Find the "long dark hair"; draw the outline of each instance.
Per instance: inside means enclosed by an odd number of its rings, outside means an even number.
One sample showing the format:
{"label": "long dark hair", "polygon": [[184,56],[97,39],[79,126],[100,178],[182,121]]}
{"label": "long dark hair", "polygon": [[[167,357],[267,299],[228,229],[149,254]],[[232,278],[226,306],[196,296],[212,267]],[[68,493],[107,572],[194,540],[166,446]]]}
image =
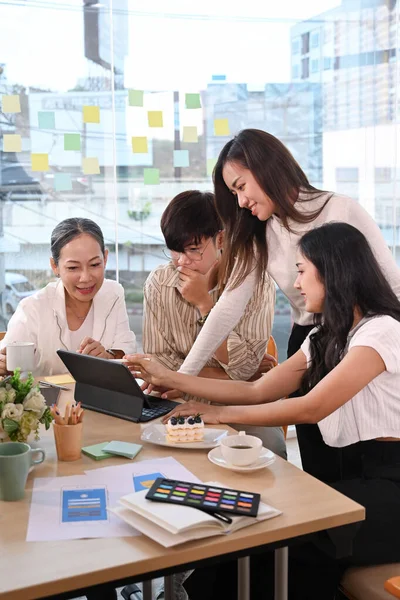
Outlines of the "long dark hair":
{"label": "long dark hair", "polygon": [[310,335],[310,348],[311,362],[302,379],[301,391],[306,394],[313,387],[341,361],[347,342],[347,338],[354,322],[354,308],[358,309],[363,316],[389,315],[400,322],[400,303],[384,275],[365,236],[356,228],[346,223],[332,222],[311,230],[300,239],[299,248],[302,255],[316,267],[319,277],[325,288],[325,296],[323,313],[314,316],[317,331]]}
{"label": "long dark hair", "polygon": [[234,276],[229,283],[230,288],[237,287],[256,265],[258,279],[264,279],[268,261],[268,252],[266,236],[266,223],[259,220],[248,210],[239,206],[223,179],[223,169],[226,163],[234,161],[250,171],[260,186],[276,205],[284,227],[290,230],[288,219],[290,218],[299,223],[312,222],[320,213],[324,206],[315,211],[305,213],[298,211],[294,205],[301,190],[305,195],[302,201],[310,201],[325,193],[311,185],[306,176],[288,149],[274,136],[264,131],[255,129],[244,129],[226,144],[219,155],[213,174],[216,206],[225,228],[224,250],[220,273],[223,280],[228,281],[236,261]]}

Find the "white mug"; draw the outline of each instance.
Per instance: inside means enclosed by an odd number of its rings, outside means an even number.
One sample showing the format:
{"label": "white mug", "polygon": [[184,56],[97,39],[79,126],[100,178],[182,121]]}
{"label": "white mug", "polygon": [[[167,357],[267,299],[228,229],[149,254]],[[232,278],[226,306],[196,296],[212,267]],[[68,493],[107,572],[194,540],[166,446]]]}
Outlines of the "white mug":
{"label": "white mug", "polygon": [[226,462],[232,465],[239,466],[245,466],[254,463],[258,458],[262,449],[262,440],[254,436],[247,435],[245,431],[241,431],[238,435],[233,435],[222,438],[220,444],[221,453]]}
{"label": "white mug", "polygon": [[13,371],[19,367],[23,373],[34,370],[34,357],[35,345],[31,342],[14,342],[7,345],[6,354],[6,365],[8,371]]}

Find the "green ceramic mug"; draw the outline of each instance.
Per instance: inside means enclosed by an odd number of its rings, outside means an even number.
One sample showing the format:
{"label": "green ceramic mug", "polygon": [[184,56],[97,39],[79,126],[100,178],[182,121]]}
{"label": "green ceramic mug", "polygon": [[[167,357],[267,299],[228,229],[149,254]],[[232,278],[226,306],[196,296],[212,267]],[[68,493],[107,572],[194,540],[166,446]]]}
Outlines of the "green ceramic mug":
{"label": "green ceramic mug", "polygon": [[[15,501],[23,498],[28,473],[31,466],[42,463],[45,458],[45,452],[41,449],[32,449],[27,443],[13,442],[0,443],[0,500],[9,501]],[[42,454],[38,459],[34,459],[32,454],[36,452]]]}

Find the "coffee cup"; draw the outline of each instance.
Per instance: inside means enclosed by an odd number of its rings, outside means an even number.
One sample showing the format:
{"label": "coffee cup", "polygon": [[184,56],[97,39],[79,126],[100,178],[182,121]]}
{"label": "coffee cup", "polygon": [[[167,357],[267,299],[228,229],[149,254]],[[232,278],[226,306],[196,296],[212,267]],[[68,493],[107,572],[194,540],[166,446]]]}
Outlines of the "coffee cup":
{"label": "coffee cup", "polygon": [[222,438],[220,444],[221,454],[228,464],[236,466],[246,466],[255,462],[260,455],[262,448],[262,440],[254,436],[247,435],[245,431],[241,431],[238,435],[233,435]]}
{"label": "coffee cup", "polygon": [[[0,444],[0,500],[9,501],[15,501],[23,498],[28,473],[31,466],[42,463],[45,458],[45,452],[39,448],[32,449],[28,444],[17,442],[4,442]],[[33,453],[39,453],[42,455],[37,459],[33,458]]]}
{"label": "coffee cup", "polygon": [[22,373],[26,373],[34,370],[34,357],[35,345],[31,342],[14,342],[6,345],[6,361],[7,371],[15,371],[15,369],[20,368]]}

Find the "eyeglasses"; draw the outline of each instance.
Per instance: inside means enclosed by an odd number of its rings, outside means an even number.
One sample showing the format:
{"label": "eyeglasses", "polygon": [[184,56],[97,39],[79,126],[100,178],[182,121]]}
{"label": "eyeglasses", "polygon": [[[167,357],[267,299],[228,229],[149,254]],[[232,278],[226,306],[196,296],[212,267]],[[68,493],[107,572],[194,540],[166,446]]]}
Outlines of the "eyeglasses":
{"label": "eyeglasses", "polygon": [[171,250],[167,249],[163,249],[163,254],[167,259],[172,260],[178,261],[180,259],[181,255],[185,255],[191,262],[197,262],[201,261],[204,254],[208,246],[214,238],[216,236],[212,236],[206,244],[202,250],[194,249],[193,250],[189,249],[185,250],[182,252],[178,252]]}

